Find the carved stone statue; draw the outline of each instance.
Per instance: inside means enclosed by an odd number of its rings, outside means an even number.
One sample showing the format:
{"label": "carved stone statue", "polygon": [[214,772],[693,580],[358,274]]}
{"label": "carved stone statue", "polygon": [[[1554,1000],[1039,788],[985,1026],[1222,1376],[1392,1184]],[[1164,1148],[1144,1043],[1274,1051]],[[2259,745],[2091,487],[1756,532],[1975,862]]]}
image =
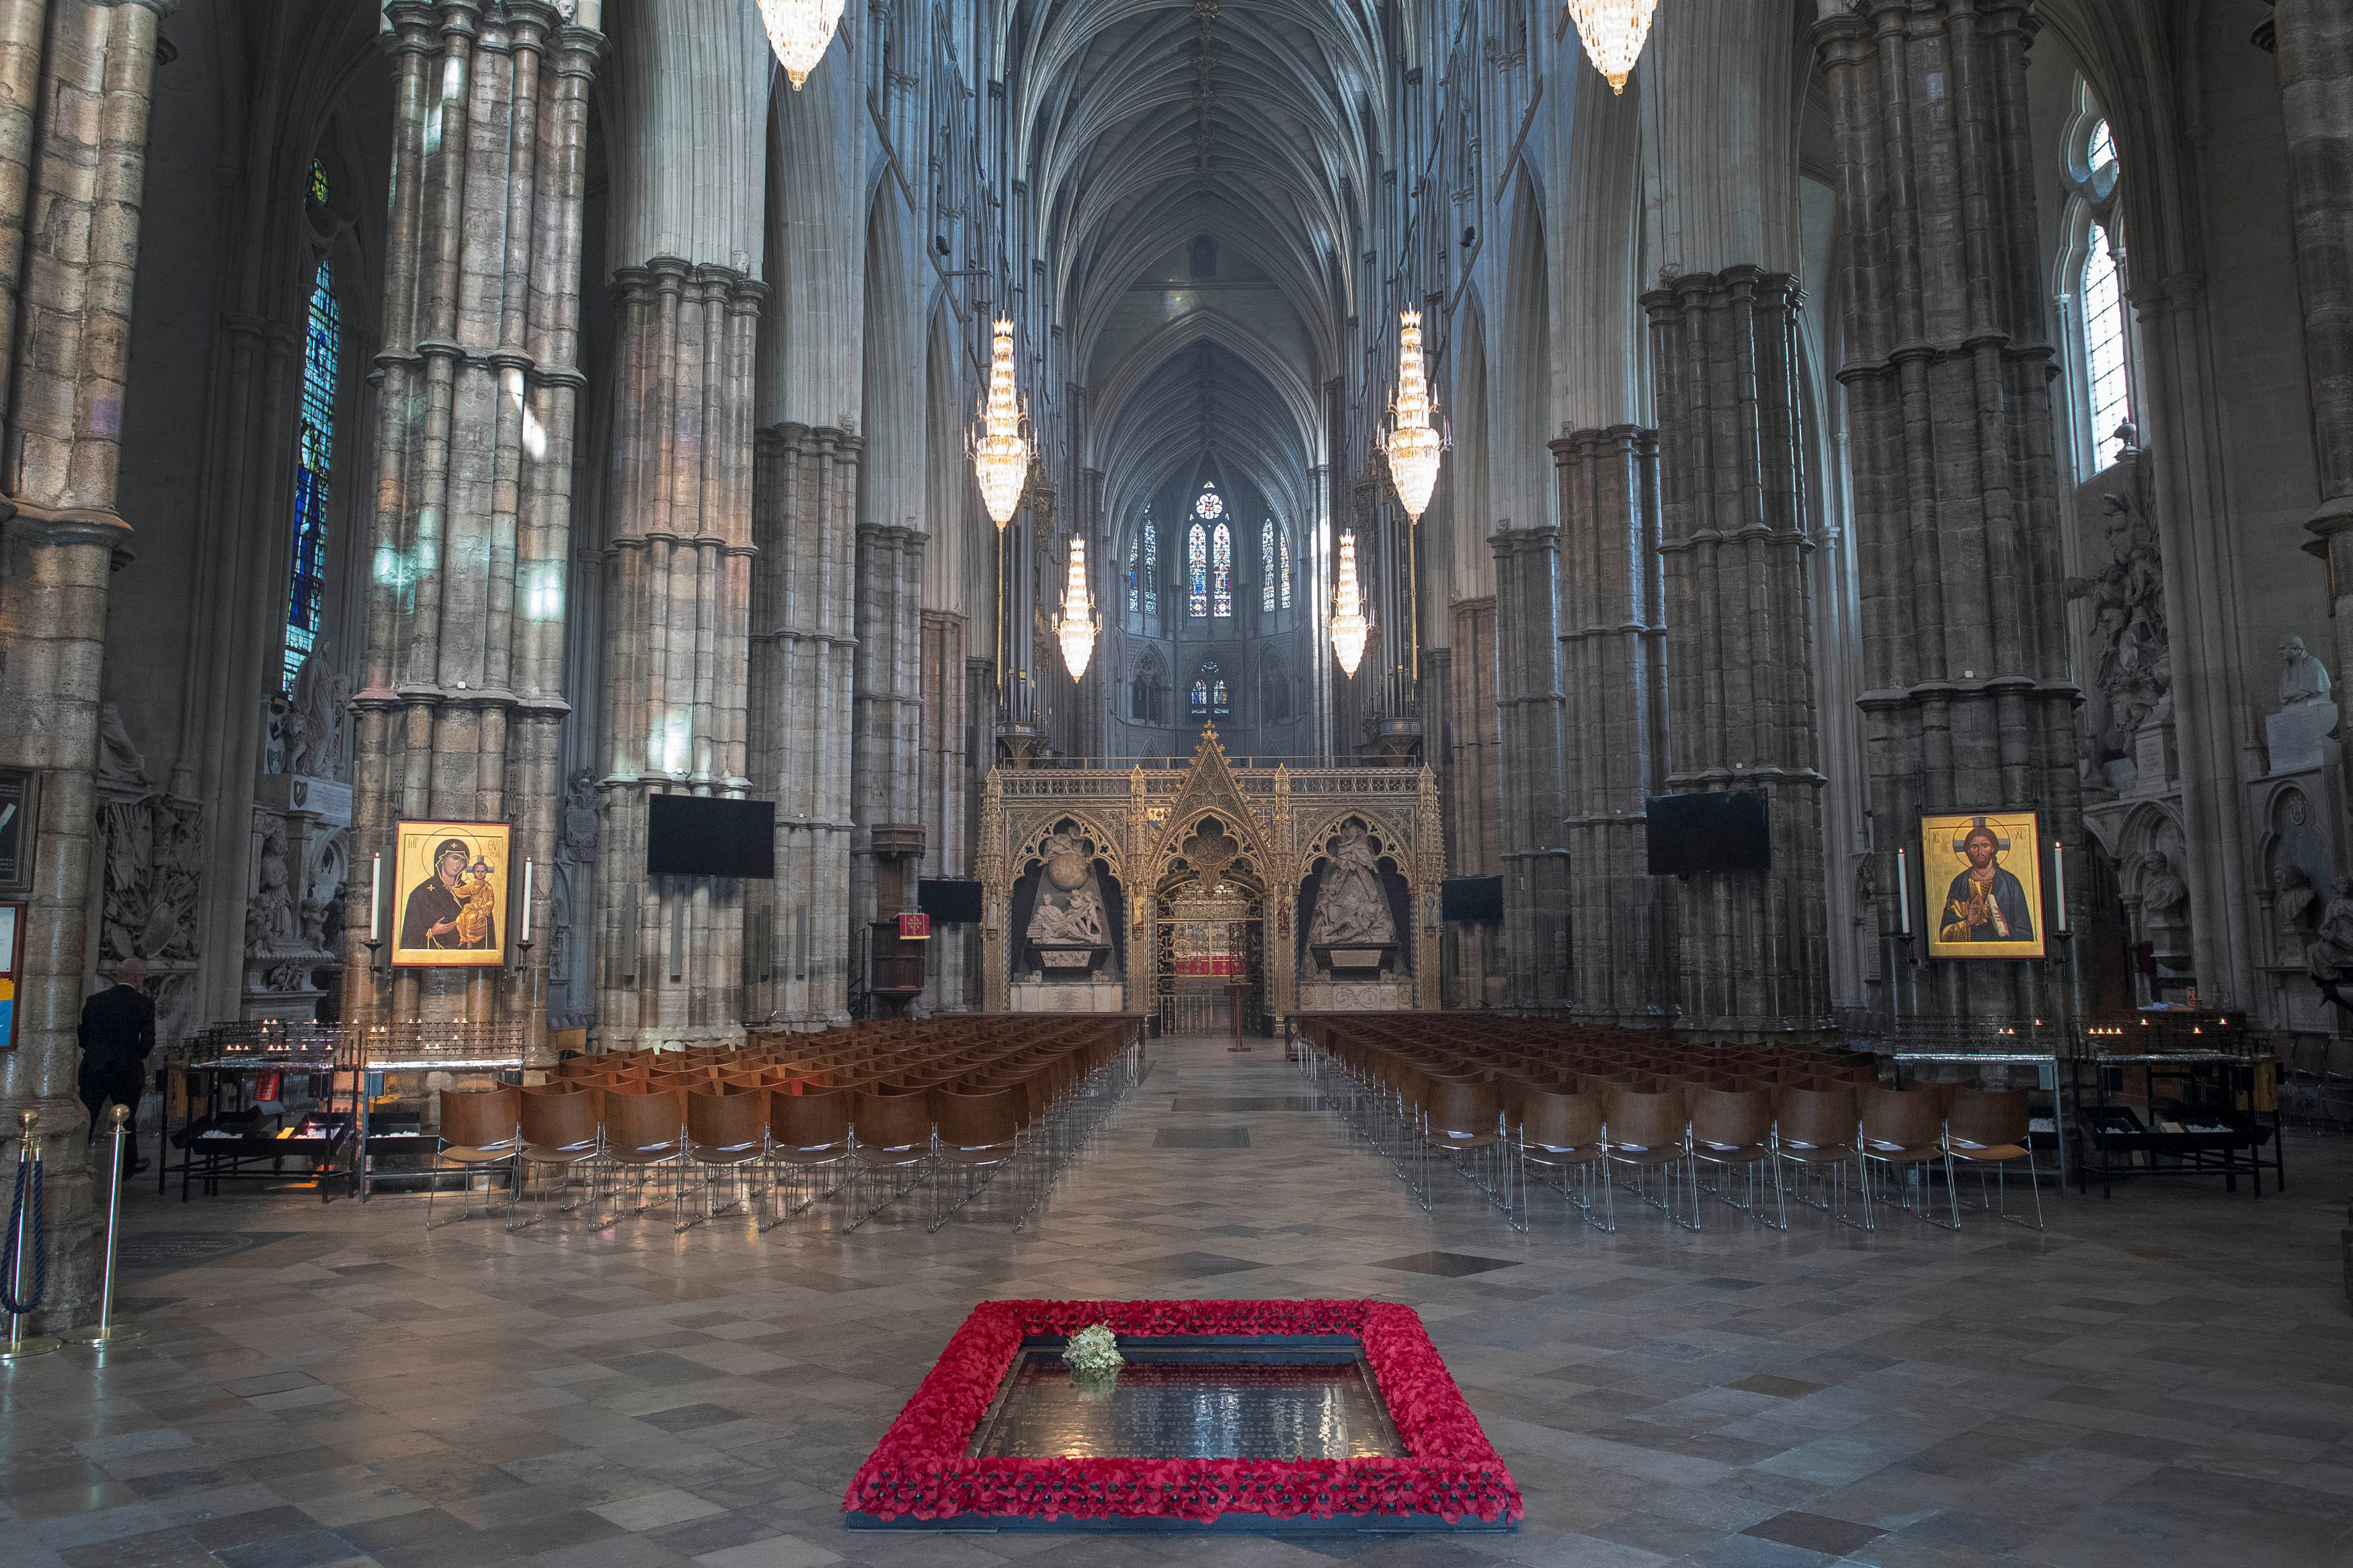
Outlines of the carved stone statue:
{"label": "carved stone statue", "polygon": [[2311,937],[2311,907],[2317,896],[2304,870],[2292,864],[2284,864],[2273,870],[2274,907],[2277,963],[2293,963],[2302,962]]}
{"label": "carved stone statue", "polygon": [[348,678],[332,669],[323,644],[306,658],[296,677],[280,725],[286,773],[337,780],[344,778],[343,735],[353,690]]}
{"label": "carved stone statue", "polygon": [[1028,942],[1052,946],[1099,946],[1108,944],[1110,925],[1102,894],[1099,877],[1083,839],[1074,831],[1064,829],[1050,834],[1040,847],[1041,868],[1036,901],[1025,934]]}
{"label": "carved stone statue", "polygon": [[2306,648],[2301,636],[2290,635],[2281,641],[2277,649],[2282,666],[2277,689],[2283,710],[2293,705],[2329,700],[2333,684],[2327,670]]}
{"label": "carved stone statue", "polygon": [[321,934],[322,950],[331,952],[342,952],[347,921],[346,908],[349,892],[349,881],[342,881],[337,884],[331,897],[324,901]]}
{"label": "carved stone statue", "polygon": [[2327,998],[2342,1007],[2353,1009],[2335,989],[2335,983],[2353,967],[2353,876],[2339,876],[2333,882],[2333,894],[2321,917],[2316,938],[2306,950],[2306,966]]}
{"label": "carved stone statue", "polygon": [[2144,858],[2141,906],[2145,916],[2153,921],[2164,923],[2168,913],[2184,903],[2187,898],[2186,883],[2175,873],[2168,856],[2162,850],[2152,850]]}
{"label": "carved stone statue", "polygon": [[98,795],[104,800],[127,802],[139,800],[154,793],[154,785],[147,772],[144,759],[132,742],[116,703],[102,703],[99,718],[99,753],[95,782]]}
{"label": "carved stone statue", "polygon": [[[2131,492],[2100,492],[2096,542],[2087,521],[2081,528],[2086,556],[2096,563],[2094,575],[2069,580],[2067,596],[2088,600],[2092,621],[2093,700],[2085,710],[2090,771],[2105,779],[2111,763],[2134,757],[2138,730],[2170,714],[2169,637],[2165,606],[2163,561],[2153,523]],[[2092,500],[2088,488],[2079,494],[2079,507],[2088,509]]]}
{"label": "carved stone statue", "polygon": [[305,898],[301,903],[300,915],[301,936],[304,948],[312,951],[324,951],[326,946],[325,929],[327,906],[324,900]]}
{"label": "carved stone statue", "polygon": [[[259,917],[260,940],[268,943],[293,935],[294,906],[288,867],[286,840],[283,826],[273,821],[265,830],[258,858],[257,885],[250,913]],[[255,921],[248,919],[248,952],[261,951],[254,942]]]}
{"label": "carved stone statue", "polygon": [[568,783],[563,819],[564,831],[560,847],[565,858],[583,863],[593,863],[596,857],[600,835],[598,812],[599,799],[594,773],[584,767],[575,772]]}
{"label": "carved stone statue", "polygon": [[1368,832],[1361,823],[1350,822],[1342,830],[1323,871],[1308,940],[1311,946],[1388,944],[1397,941],[1395,923]]}

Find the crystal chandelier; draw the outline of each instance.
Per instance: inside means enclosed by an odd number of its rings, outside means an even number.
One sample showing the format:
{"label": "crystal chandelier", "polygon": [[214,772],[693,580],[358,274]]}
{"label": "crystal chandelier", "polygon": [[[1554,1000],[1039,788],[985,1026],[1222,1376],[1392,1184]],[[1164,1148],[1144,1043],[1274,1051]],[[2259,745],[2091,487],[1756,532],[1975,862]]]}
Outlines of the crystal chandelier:
{"label": "crystal chandelier", "polygon": [[786,71],[793,90],[800,91],[808,75],[821,62],[842,14],[844,0],[758,0],[758,6],[775,52]]}
{"label": "crystal chandelier", "polygon": [[1430,424],[1434,411],[1426,378],[1419,311],[1404,311],[1400,318],[1398,384],[1392,412],[1391,429],[1383,442],[1398,495],[1409,516],[1416,523],[1427,509],[1435,485],[1445,442]]}
{"label": "crystal chandelier", "polygon": [[995,322],[990,380],[983,412],[984,430],[972,440],[973,461],[986,508],[1000,531],[1007,527],[1018,507],[1033,455],[1029,444],[1020,433],[1022,416],[1015,389],[1013,321],[1000,319]]}
{"label": "crystal chandelier", "polygon": [[1051,625],[1060,645],[1065,664],[1074,682],[1084,676],[1100,627],[1100,619],[1094,616],[1094,603],[1088,585],[1084,539],[1072,537],[1061,614]]}
{"label": "crystal chandelier", "polygon": [[1568,10],[1593,65],[1608,79],[1615,93],[1622,94],[1623,87],[1642,51],[1658,0],[1567,0]]}
{"label": "crystal chandelier", "polygon": [[1365,612],[1356,565],[1355,532],[1344,531],[1339,541],[1339,560],[1331,626],[1333,647],[1345,673],[1353,678],[1363,658],[1371,625],[1370,616]]}

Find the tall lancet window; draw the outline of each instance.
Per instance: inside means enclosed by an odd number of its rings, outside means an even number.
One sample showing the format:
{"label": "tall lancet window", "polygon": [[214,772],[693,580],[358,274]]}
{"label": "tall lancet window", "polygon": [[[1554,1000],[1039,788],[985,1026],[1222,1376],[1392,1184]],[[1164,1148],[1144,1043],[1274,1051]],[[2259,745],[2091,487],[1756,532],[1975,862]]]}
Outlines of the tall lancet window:
{"label": "tall lancet window", "polygon": [[1213,531],[1211,579],[1212,616],[1229,619],[1233,614],[1232,577],[1233,574],[1231,533],[1228,525],[1220,521]]}
{"label": "tall lancet window", "polygon": [[1206,526],[1197,521],[1190,528],[1187,538],[1188,615],[1195,618],[1206,617],[1208,612],[1208,539]]}
{"label": "tall lancet window", "polygon": [[1292,557],[1288,536],[1286,531],[1279,537],[1281,579],[1280,585],[1280,596],[1281,607],[1286,610],[1292,606]]}
{"label": "tall lancet window", "polygon": [[[322,625],[325,582],[336,375],[340,356],[340,316],[327,261],[317,267],[306,324],[290,550],[290,563],[281,679],[283,689],[290,692],[301,667],[315,646]],[[323,205],[328,194],[324,167],[314,161],[309,175],[311,200]]]}
{"label": "tall lancet window", "polygon": [[1262,613],[1273,613],[1277,607],[1278,576],[1276,536],[1273,521],[1269,519],[1262,522],[1261,545],[1261,601]]}
{"label": "tall lancet window", "polygon": [[1148,616],[1156,616],[1158,571],[1156,544],[1157,530],[1151,521],[1149,502],[1145,504],[1144,514],[1143,599],[1143,613]]}
{"label": "tall lancet window", "polygon": [[2127,366],[2126,306],[2114,238],[2108,225],[2095,222],[2089,228],[2081,291],[2083,302],[2092,437],[2104,448],[2120,424],[2132,416],[2130,380]]}

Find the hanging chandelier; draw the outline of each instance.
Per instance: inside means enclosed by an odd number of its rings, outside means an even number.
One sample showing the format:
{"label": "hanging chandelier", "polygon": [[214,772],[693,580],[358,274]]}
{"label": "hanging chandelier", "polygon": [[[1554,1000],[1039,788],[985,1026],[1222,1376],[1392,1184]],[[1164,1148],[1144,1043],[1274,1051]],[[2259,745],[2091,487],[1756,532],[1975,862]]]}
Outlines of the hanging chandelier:
{"label": "hanging chandelier", "polygon": [[1332,644],[1344,672],[1353,679],[1366,650],[1372,618],[1365,611],[1356,557],[1356,541],[1354,531],[1343,531],[1339,543],[1339,559],[1331,626]]}
{"label": "hanging chandelier", "polygon": [[1000,531],[1008,526],[1019,504],[1031,462],[1031,447],[1020,433],[1022,416],[1016,392],[1012,321],[999,320],[995,322],[989,385],[982,412],[984,427],[971,441],[972,458],[986,508]]}
{"label": "hanging chandelier", "polygon": [[1429,506],[1438,475],[1445,441],[1432,426],[1433,405],[1426,379],[1419,311],[1409,310],[1401,313],[1398,389],[1392,410],[1391,428],[1383,443],[1398,499],[1416,523]]}
{"label": "hanging chandelier", "polygon": [[1082,677],[1088,666],[1100,626],[1100,618],[1094,616],[1094,603],[1088,584],[1084,539],[1073,536],[1071,546],[1061,614],[1051,625],[1060,645],[1065,664],[1074,682]]}
{"label": "hanging chandelier", "polygon": [[758,6],[773,48],[786,70],[794,91],[800,90],[810,72],[822,61],[843,10],[843,0],[758,0]]}
{"label": "hanging chandelier", "polygon": [[1620,94],[1644,47],[1657,0],[1567,0],[1567,7],[1590,59],[1609,82],[1615,93]]}

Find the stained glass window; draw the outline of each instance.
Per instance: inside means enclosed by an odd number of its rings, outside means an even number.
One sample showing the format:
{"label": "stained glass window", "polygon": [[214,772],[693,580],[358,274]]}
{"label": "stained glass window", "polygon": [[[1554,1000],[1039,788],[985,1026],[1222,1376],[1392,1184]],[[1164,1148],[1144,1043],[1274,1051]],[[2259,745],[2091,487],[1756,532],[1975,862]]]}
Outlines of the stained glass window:
{"label": "stained glass window", "polygon": [[[300,668],[316,644],[322,623],[325,582],[336,371],[340,354],[340,318],[328,265],[322,261],[316,271],[306,326],[290,553],[290,568],[282,672],[282,688],[290,692]],[[326,190],[324,168],[314,163],[309,176],[311,199],[324,202]]]}
{"label": "stained glass window", "polygon": [[1188,614],[1195,618],[1205,617],[1208,612],[1208,582],[1207,531],[1198,521],[1189,530],[1187,544],[1187,568],[1189,589]]}
{"label": "stained glass window", "polygon": [[1138,568],[1140,542],[1132,538],[1130,553],[1127,567],[1127,583],[1126,600],[1128,611],[1134,615],[1139,608]]}
{"label": "stained glass window", "polygon": [[1261,524],[1261,613],[1272,613],[1276,608],[1277,580],[1278,576],[1274,525],[1270,518]]}
{"label": "stained glass window", "polygon": [[1219,617],[1230,617],[1233,612],[1232,576],[1232,546],[1230,531],[1227,524],[1219,521],[1213,533],[1211,581],[1212,614]]}
{"label": "stained glass window", "polygon": [[1292,560],[1288,536],[1285,532],[1279,539],[1280,559],[1280,601],[1282,608],[1288,610],[1292,605]]}
{"label": "stained glass window", "polygon": [[1220,676],[1211,685],[1210,702],[1212,713],[1219,716],[1228,715],[1230,709],[1228,685]]}
{"label": "stained glass window", "polygon": [[1190,689],[1189,713],[1195,719],[1228,716],[1230,711],[1229,689],[1216,662],[1210,661],[1201,666]]}
{"label": "stained glass window", "polygon": [[2084,269],[2082,294],[2092,438],[2096,447],[2109,441],[2118,426],[2132,416],[2126,339],[2127,325],[2117,263],[2105,226],[2094,223],[2088,232],[2088,254]]}
{"label": "stained glass window", "polygon": [[1156,616],[1158,574],[1156,542],[1157,532],[1150,519],[1150,510],[1147,502],[1145,511],[1144,540],[1144,613],[1147,616]]}
{"label": "stained glass window", "polygon": [[1206,679],[1197,678],[1191,688],[1189,709],[1191,716],[1198,719],[1208,716],[1209,688]]}

